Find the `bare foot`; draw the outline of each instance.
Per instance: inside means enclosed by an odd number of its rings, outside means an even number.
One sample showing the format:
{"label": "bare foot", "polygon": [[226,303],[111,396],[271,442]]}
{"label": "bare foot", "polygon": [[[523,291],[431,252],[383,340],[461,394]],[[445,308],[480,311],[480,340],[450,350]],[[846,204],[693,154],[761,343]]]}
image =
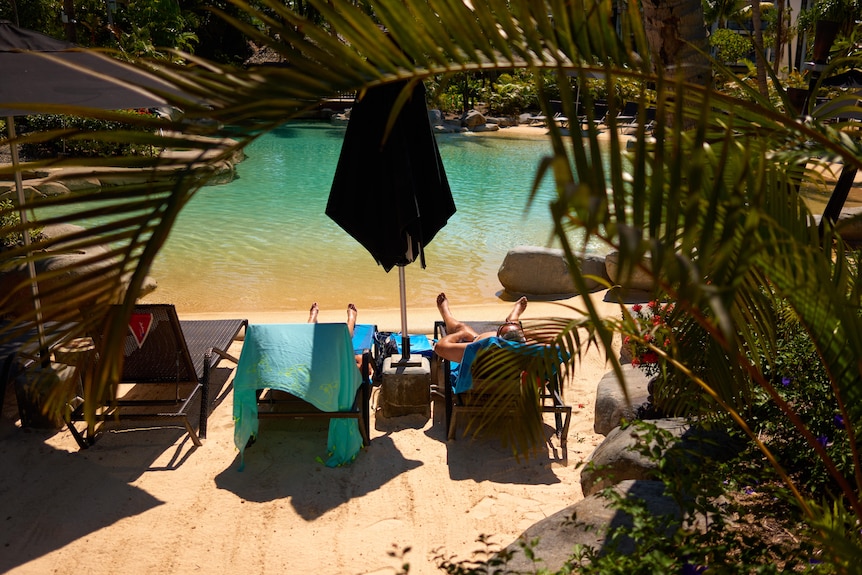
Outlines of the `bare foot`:
{"label": "bare foot", "polygon": [[317,323],[318,314],[319,310],[318,303],[314,302],[311,306],[309,313],[308,323]]}
{"label": "bare foot", "polygon": [[356,306],[352,303],[348,303],[347,308],[347,324],[351,337],[353,336],[358,313]]}
{"label": "bare foot", "polygon": [[451,315],[448,305],[448,300],[445,293],[441,292],[437,297],[436,303],[439,311],[444,318],[444,320],[447,315]]}
{"label": "bare foot", "polygon": [[527,304],[527,300],[524,295],[515,302],[512,312],[506,317],[506,322],[515,322],[519,320],[521,314],[525,311]]}

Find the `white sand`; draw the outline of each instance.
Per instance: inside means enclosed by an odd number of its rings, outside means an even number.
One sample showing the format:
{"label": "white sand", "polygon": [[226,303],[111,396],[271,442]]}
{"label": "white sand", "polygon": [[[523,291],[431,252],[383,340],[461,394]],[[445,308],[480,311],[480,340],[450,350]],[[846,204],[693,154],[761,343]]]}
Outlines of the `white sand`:
{"label": "white sand", "polygon": [[[417,415],[390,419],[372,418],[372,442],[349,467],[330,469],[315,460],[326,448],[326,427],[319,422],[263,419],[259,441],[246,452],[246,470],[238,471],[238,455],[233,443],[231,364],[222,363],[214,382],[219,394],[204,445],[196,450],[181,429],[117,431],[104,434],[91,449],[79,452],[69,432],[23,430],[8,418],[15,416],[14,393],[7,393],[0,443],[0,499],[4,504],[0,527],[0,572],[20,574],[280,573],[313,573],[328,574],[393,573],[401,563],[387,553],[411,546],[406,558],[413,574],[437,573],[433,556],[467,558],[480,546],[475,540],[484,533],[501,546],[509,543],[529,526],[582,498],[578,468],[602,438],[592,432],[596,383],[607,370],[600,354],[593,350],[565,386],[564,397],[574,407],[566,454],[561,453],[558,439],[551,436],[551,415],[546,420],[550,444],[530,460],[517,460],[494,439],[446,441],[442,422]],[[459,309],[453,302],[453,310],[465,319],[497,319],[505,316],[512,304]],[[549,303],[531,302],[523,318],[563,315],[561,307]],[[365,319],[360,309],[360,320],[375,320],[383,329],[399,325],[399,310]],[[437,310],[411,310],[413,326],[431,326]],[[279,322],[306,321],[307,311],[252,319]],[[320,321],[341,321],[343,314],[325,311]],[[601,302],[602,292],[592,295],[608,313],[614,313],[614,305]]]}

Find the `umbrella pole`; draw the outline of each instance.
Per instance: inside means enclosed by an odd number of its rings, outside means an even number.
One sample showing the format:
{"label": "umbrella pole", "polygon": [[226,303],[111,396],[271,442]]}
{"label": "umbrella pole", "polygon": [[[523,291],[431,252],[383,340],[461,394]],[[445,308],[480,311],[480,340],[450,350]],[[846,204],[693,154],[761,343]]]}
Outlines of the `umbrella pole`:
{"label": "umbrella pole", "polygon": [[[28,221],[26,211],[23,207],[25,203],[22,178],[19,166],[19,160],[17,144],[13,142],[16,136],[13,116],[7,116],[7,127],[10,140],[10,149],[12,160],[21,223],[25,226],[22,231],[23,241],[25,248],[31,246],[31,239],[29,230],[26,226]],[[38,285],[35,266],[32,258],[28,257],[27,266],[31,281],[31,286],[39,340],[39,353],[43,366],[48,366],[50,362],[50,357],[46,342]]]}
{"label": "umbrella pole", "polygon": [[407,329],[406,295],[406,286],[404,266],[400,265],[398,266],[399,278],[400,298],[401,310],[402,356],[401,361],[406,362],[410,357],[410,350],[409,333]]}

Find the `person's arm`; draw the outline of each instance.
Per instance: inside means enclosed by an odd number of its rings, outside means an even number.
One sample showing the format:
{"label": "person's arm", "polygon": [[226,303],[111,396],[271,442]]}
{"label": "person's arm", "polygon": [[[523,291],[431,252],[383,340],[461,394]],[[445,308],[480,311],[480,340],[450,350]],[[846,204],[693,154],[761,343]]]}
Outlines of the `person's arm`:
{"label": "person's arm", "polygon": [[440,357],[447,360],[461,363],[467,345],[472,342],[464,342],[460,341],[461,333],[458,332],[444,336],[438,341],[434,347],[434,352]]}

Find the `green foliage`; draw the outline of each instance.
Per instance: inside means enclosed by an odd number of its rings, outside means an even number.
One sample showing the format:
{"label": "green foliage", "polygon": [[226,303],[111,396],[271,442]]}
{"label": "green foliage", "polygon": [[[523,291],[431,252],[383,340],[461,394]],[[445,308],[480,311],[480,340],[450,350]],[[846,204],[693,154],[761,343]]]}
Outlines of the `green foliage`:
{"label": "green foliage", "polygon": [[[125,132],[148,132],[151,128],[142,128],[132,124],[116,121],[85,118],[75,116],[55,115],[32,115],[21,119],[16,125],[22,136],[35,133],[54,136],[46,138],[42,137],[30,143],[21,144],[21,152],[29,158],[55,158],[62,155],[81,158],[137,156],[152,154],[151,146],[122,140],[110,135]],[[156,115],[145,109],[125,112],[132,118],[148,117],[155,118]],[[90,138],[85,137],[87,133],[92,134]]]}
{"label": "green foliage", "polygon": [[[818,0],[811,7],[800,11],[796,23],[796,27],[800,33],[804,32],[809,35],[809,55],[814,43],[817,21],[840,23],[839,34],[836,44],[846,44],[848,40],[858,36],[859,32],[856,22],[862,17],[862,0]],[[836,50],[837,55],[850,55],[853,51]],[[837,48],[833,44],[833,50]]]}
{"label": "green foliage", "polygon": [[[196,13],[181,6],[187,3],[176,0],[130,0],[126,2],[116,2],[116,10],[108,15],[108,3],[104,0],[75,0],[75,42],[80,46],[113,48],[131,56],[159,58],[171,58],[165,48],[173,48],[192,53],[198,41],[196,29],[202,24]],[[63,2],[59,0],[16,0],[17,14],[11,5],[0,3],[0,18],[18,22],[21,27],[39,31],[55,38],[68,40],[66,28],[59,17],[63,9]]]}
{"label": "green foliage", "polygon": [[717,59],[723,62],[734,63],[753,53],[753,43],[748,37],[744,37],[734,30],[724,28],[715,31],[710,37],[709,42],[711,47],[715,49]]}
{"label": "green foliage", "polygon": [[[817,555],[811,533],[796,523],[798,510],[784,503],[785,496],[765,483],[754,488],[738,480],[751,478],[743,471],[750,457],[747,452],[729,459],[716,459],[707,453],[729,453],[727,440],[720,440],[724,432],[720,427],[707,430],[693,423],[694,432],[684,442],[667,431],[647,422],[639,421],[631,424],[636,442],[634,450],[653,465],[652,479],[664,485],[664,495],[675,503],[676,512],[659,514],[643,499],[625,494],[610,486],[600,493],[617,513],[615,520],[604,533],[601,549],[576,544],[570,559],[557,570],[547,569],[536,548],[540,540],[520,541],[518,550],[505,552],[491,545],[488,536],[479,537],[482,546],[469,560],[437,555],[437,565],[443,572],[460,575],[501,573],[517,552],[523,553],[535,567],[532,572],[546,574],[618,575],[668,573],[697,574],[707,572],[744,574],[807,571]],[[792,528],[794,535],[775,541],[768,538],[772,531],[762,531],[757,514],[767,509],[783,519],[769,528],[784,532]],[[567,521],[586,530],[591,528],[574,516]],[[762,469],[755,476],[762,477]]]}
{"label": "green foliage", "polygon": [[[765,363],[764,375],[780,396],[796,413],[836,465],[843,475],[853,474],[853,458],[845,421],[837,398],[833,392],[829,375],[810,336],[794,311],[784,300],[778,300],[776,318],[776,355]],[[762,436],[766,444],[782,465],[805,491],[811,494],[836,491],[840,488],[829,475],[823,462],[764,390],[760,390],[751,417],[753,430]]]}
{"label": "green foliage", "polygon": [[195,15],[188,11],[181,10],[178,0],[132,0],[124,7],[118,9],[116,21],[117,29],[122,30],[116,39],[124,51],[142,57],[158,58],[162,59],[172,57],[163,49],[172,48],[192,53],[199,39],[193,29],[199,22]]}
{"label": "green foliage", "polygon": [[[20,230],[21,219],[18,211],[11,200],[0,200],[0,251],[14,247],[23,246],[24,240],[23,234]],[[42,227],[37,227],[30,230],[31,237],[34,241],[39,240],[42,236]]]}
{"label": "green foliage", "polygon": [[486,89],[482,92],[483,98],[487,104],[492,115],[516,115],[528,109],[538,109],[538,103],[535,83],[532,76],[522,71],[516,71],[511,74],[503,73]]}

